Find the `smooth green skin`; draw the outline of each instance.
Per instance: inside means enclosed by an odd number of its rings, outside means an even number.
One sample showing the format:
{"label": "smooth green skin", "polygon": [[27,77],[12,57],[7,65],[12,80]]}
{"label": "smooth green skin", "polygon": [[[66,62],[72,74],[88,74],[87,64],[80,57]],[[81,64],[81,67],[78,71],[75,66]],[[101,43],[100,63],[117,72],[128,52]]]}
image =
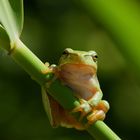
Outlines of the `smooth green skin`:
{"label": "smooth green skin", "polygon": [[[89,66],[93,68],[93,70],[91,69],[92,70],[87,72],[90,73],[91,71],[94,72],[94,78],[92,79],[96,78],[96,80],[90,81],[92,82],[94,81],[94,87],[96,87],[98,88],[100,92],[99,91],[97,95],[96,92],[94,96],[94,93],[92,97],[89,101],[88,99],[88,104],[92,105],[90,106],[95,106],[101,101],[102,97],[102,94],[103,96],[101,89],[100,91],[100,87],[97,79],[96,77],[97,67],[97,55],[95,51],[91,51],[85,52],[87,51],[81,51],[73,50],[69,48],[65,49],[59,61],[59,65],[57,67],[60,71],[61,69],[61,67],[66,64],[78,64],[86,66]],[[51,112],[51,106],[49,102],[49,98],[47,93],[46,92],[45,90],[42,90],[42,97],[44,106],[48,116],[51,123],[52,124],[53,124],[53,120],[54,122]],[[90,109],[86,106],[87,107],[83,107],[85,108],[83,109],[88,111]],[[83,72],[86,73],[86,69],[85,68]],[[49,91],[49,87],[48,85],[48,90],[47,92],[51,92]],[[49,83],[46,84],[51,85],[50,81]],[[77,105],[80,106],[80,105],[81,104]],[[82,95],[85,96],[87,95]],[[84,98],[83,96],[82,98]],[[65,82],[64,83],[65,85]]]}
{"label": "smooth green skin", "polygon": [[[94,78],[92,78],[96,81],[90,81],[93,83],[94,87],[95,87],[100,91],[98,95],[97,93],[96,96],[95,96],[89,100],[89,104],[93,106],[96,106],[102,98],[103,95],[101,90],[100,87],[97,77],[97,54],[96,52],[91,50],[92,51],[84,51],[74,50],[70,48],[66,48],[63,53],[61,57],[60,56],[59,64],[58,66],[61,71],[61,67],[66,64],[79,64],[85,66],[89,66],[93,68],[93,70],[88,71],[88,68],[81,72],[84,72],[86,75],[86,71],[88,73],[93,72],[94,74]],[[82,76],[82,73],[81,74]]]}
{"label": "smooth green skin", "polygon": [[[78,64],[89,65],[96,69],[97,69],[97,61],[95,60],[94,62],[93,59],[96,59],[97,54],[95,51],[87,51],[89,52],[84,51],[74,50],[70,48],[66,48],[63,53],[63,54],[60,59],[59,61],[59,65],[58,68],[59,66],[61,70],[61,66],[65,64]],[[69,55],[68,57],[66,56]]]}

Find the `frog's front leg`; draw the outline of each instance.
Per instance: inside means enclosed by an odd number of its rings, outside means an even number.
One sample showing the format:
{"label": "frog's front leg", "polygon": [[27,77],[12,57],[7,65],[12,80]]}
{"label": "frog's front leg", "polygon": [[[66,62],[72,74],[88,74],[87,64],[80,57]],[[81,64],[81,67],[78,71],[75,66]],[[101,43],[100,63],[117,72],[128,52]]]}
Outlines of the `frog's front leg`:
{"label": "frog's front leg", "polygon": [[84,117],[90,112],[92,112],[93,108],[95,108],[97,105],[101,100],[102,96],[102,92],[97,92],[93,95],[95,96],[92,96],[89,100],[79,99],[80,103],[80,105],[72,110],[72,112],[81,112],[81,115],[79,119],[80,122],[83,118]]}
{"label": "frog's front leg", "polygon": [[53,72],[55,72],[57,66],[54,64],[50,65],[47,61],[45,64],[45,66],[49,69],[42,71],[43,74],[47,74]]}
{"label": "frog's front leg", "polygon": [[96,93],[94,93],[92,97],[88,100],[88,102],[92,107],[92,108],[96,107],[101,100],[103,96],[102,92],[100,91],[96,91]]}
{"label": "frog's front leg", "polygon": [[91,106],[92,108],[91,114],[87,116],[88,124],[92,124],[96,121],[99,120],[104,120],[105,117],[107,112],[109,109],[109,103],[107,101],[103,100],[101,100],[103,95],[101,90],[97,91],[94,95],[88,102]]}
{"label": "frog's front leg", "polygon": [[72,113],[78,112],[82,113],[80,115],[79,121],[81,121],[85,115],[86,116],[92,109],[93,108],[89,105],[88,101],[87,101],[83,99],[79,99],[80,105],[79,105],[72,110]]}

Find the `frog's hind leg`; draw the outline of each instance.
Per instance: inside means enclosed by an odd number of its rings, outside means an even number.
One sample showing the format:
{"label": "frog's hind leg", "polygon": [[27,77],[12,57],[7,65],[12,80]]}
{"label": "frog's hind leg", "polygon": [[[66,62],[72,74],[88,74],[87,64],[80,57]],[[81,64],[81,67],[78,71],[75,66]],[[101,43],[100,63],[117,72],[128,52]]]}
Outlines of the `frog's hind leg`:
{"label": "frog's hind leg", "polygon": [[86,127],[94,123],[98,120],[104,120],[105,116],[105,114],[103,110],[94,110],[92,114],[91,112],[91,114],[87,116],[88,124],[87,122]]}
{"label": "frog's hind leg", "polygon": [[76,122],[78,121],[70,114],[68,110],[66,110],[52,97],[48,94],[44,88],[42,88],[42,96],[44,107],[46,111],[46,112],[48,115],[48,117],[52,126],[55,127],[61,126],[69,128],[75,128],[79,130],[83,130],[84,128],[84,127],[80,122]]}
{"label": "frog's hind leg", "polygon": [[104,120],[107,112],[109,109],[109,105],[107,101],[103,100],[101,100],[98,105],[94,108],[93,109],[92,113],[87,116],[88,123],[85,125],[88,126],[91,124],[92,124],[98,120]]}

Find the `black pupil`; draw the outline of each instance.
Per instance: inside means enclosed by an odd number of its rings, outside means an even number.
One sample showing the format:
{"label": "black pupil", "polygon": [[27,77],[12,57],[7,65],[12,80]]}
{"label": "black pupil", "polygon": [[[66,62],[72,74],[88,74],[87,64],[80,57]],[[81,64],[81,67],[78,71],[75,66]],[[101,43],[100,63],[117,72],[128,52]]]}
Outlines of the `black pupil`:
{"label": "black pupil", "polygon": [[95,62],[96,62],[98,57],[99,56],[95,55],[92,57]]}
{"label": "black pupil", "polygon": [[63,51],[62,55],[63,53],[64,55],[69,53],[67,51]]}
{"label": "black pupil", "polygon": [[98,56],[96,55],[93,57],[98,58]]}

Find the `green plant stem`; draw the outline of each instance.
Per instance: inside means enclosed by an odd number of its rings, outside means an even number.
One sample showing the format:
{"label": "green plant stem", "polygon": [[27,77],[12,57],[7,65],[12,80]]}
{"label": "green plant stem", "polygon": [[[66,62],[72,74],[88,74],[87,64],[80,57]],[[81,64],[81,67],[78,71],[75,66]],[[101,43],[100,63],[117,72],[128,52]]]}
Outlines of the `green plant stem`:
{"label": "green plant stem", "polygon": [[95,123],[95,124],[88,128],[87,131],[97,140],[121,140],[107,125],[102,121],[98,121],[96,122]]}
{"label": "green plant stem", "polygon": [[[73,94],[75,94],[65,86],[62,86],[59,81],[60,80],[55,80],[51,85],[49,89],[49,92],[48,93],[61,104],[64,108],[68,110],[72,110],[74,108],[79,105],[79,103],[76,98],[75,98]],[[106,124],[102,121],[98,121],[92,125],[88,128],[87,129],[88,132],[97,140],[120,140],[120,139]],[[63,93],[58,93],[58,91],[63,91]],[[76,116],[78,115],[76,114],[72,114]],[[83,124],[86,122],[82,122]]]}
{"label": "green plant stem", "polygon": [[[52,79],[52,73],[44,74],[44,72],[48,71],[48,69],[32,52],[19,40],[17,40],[12,46],[10,50],[5,47],[11,56],[18,64],[22,66],[27,73],[36,81],[42,86],[44,86],[47,81],[51,79]],[[52,96],[66,109],[71,110],[75,107],[79,105],[79,103],[73,94],[74,94],[70,89],[60,83],[59,80],[55,80],[51,85],[49,89],[50,92],[49,92],[51,96]],[[98,140],[120,140],[120,138],[108,127],[107,127],[105,123],[100,121],[98,121],[86,130],[94,137]],[[60,91],[64,91],[60,93],[57,92]]]}
{"label": "green plant stem", "polygon": [[42,62],[35,54],[34,54],[19,40],[17,40],[14,44],[13,43],[10,51],[9,49],[9,53],[11,56],[18,64],[24,68],[24,69],[31,77],[33,79],[38,83],[41,85],[42,85],[50,79],[52,78],[52,73],[50,73],[44,74],[49,70],[48,67],[43,63]]}

